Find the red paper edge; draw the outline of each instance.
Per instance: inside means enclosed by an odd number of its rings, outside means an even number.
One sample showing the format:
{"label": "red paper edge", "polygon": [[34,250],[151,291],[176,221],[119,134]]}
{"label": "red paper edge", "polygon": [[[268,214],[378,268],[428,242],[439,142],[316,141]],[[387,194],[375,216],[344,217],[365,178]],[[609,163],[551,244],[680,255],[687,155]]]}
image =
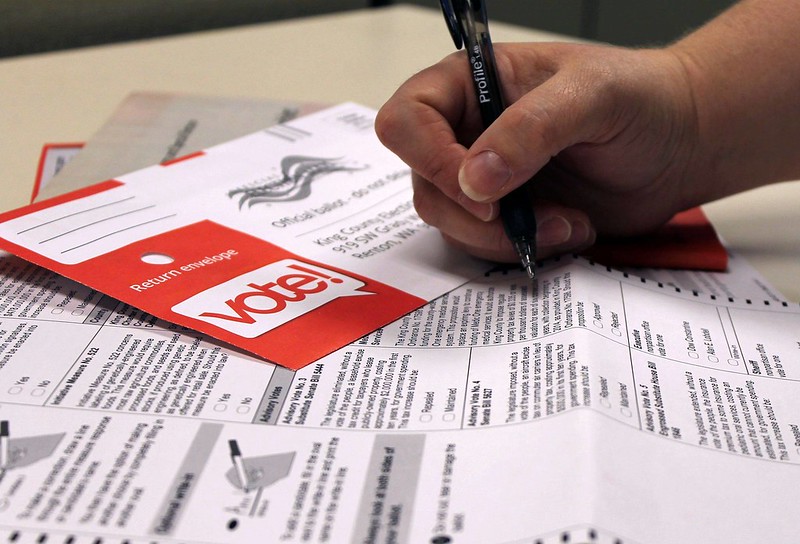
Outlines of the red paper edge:
{"label": "red paper edge", "polygon": [[52,149],[65,148],[83,148],[86,143],[80,142],[72,142],[70,143],[48,143],[44,144],[41,150],[31,195],[30,201],[32,204],[37,197],[41,188],[41,184],[44,166],[48,152]]}

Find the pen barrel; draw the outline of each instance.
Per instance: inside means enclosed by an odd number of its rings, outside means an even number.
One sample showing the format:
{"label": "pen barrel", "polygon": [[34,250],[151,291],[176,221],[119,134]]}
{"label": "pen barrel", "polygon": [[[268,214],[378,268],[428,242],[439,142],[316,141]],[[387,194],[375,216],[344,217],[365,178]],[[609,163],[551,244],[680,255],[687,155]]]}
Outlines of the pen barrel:
{"label": "pen barrel", "polygon": [[488,32],[480,32],[475,40],[467,43],[467,57],[470,65],[475,93],[484,127],[487,128],[498,118],[505,108],[503,97],[496,69],[496,64],[491,41]]}
{"label": "pen barrel", "polygon": [[488,128],[500,115],[505,108],[499,79],[497,75],[496,64],[492,43],[489,31],[485,5],[482,0],[467,0],[459,3],[460,12],[457,18],[466,54],[470,67],[474,88],[484,127]]}
{"label": "pen barrel", "polygon": [[500,208],[500,213],[506,234],[512,241],[524,237],[534,242],[536,238],[536,222],[532,210],[532,197],[529,183],[525,183],[504,196],[499,202]]}
{"label": "pen barrel", "polygon": [[[471,71],[476,98],[485,130],[501,115],[505,108],[492,44],[489,32],[484,0],[464,0],[458,4],[461,10],[460,17],[455,17],[459,24]],[[500,214],[506,234],[512,243],[530,277],[535,277],[532,266],[536,255],[536,220],[532,207],[532,200],[529,185],[524,184],[500,199]],[[442,1],[443,9],[447,3]],[[445,8],[445,14],[451,13]]]}

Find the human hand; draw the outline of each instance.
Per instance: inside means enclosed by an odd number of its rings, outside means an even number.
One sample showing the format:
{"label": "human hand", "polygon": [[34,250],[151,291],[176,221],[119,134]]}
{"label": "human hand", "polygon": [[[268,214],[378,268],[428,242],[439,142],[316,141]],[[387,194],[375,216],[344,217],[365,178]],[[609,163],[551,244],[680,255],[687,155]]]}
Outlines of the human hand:
{"label": "human hand", "polygon": [[415,206],[422,220],[440,229],[445,238],[481,258],[512,262],[518,259],[498,219],[498,199],[529,179],[549,162],[545,173],[532,184],[533,203],[538,223],[538,259],[560,252],[581,250],[594,242],[596,235],[623,236],[645,233],[667,221],[674,213],[705,201],[707,191],[696,179],[703,167],[698,166],[698,122],[691,88],[681,60],[669,50],[631,50],[613,47],[570,44],[500,44],[495,46],[498,70],[508,109],[484,132],[464,52],[456,53],[409,79],[381,109],[375,122],[379,139],[411,167]]}

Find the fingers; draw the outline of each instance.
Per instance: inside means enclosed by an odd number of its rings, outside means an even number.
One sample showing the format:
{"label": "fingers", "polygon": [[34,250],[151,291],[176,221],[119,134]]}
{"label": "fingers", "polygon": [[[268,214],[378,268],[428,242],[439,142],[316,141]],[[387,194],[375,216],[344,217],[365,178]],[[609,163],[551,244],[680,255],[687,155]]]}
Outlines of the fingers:
{"label": "fingers", "polygon": [[394,152],[416,172],[438,188],[440,192],[459,204],[469,213],[482,221],[489,221],[497,217],[498,207],[495,203],[479,203],[467,197],[458,186],[458,169],[467,151],[464,144],[472,141],[482,130],[478,110],[472,107],[472,85],[463,53],[456,53],[447,57],[437,64],[417,74],[400,87],[379,111],[375,123],[376,133],[383,144]]}
{"label": "fingers", "polygon": [[473,84],[462,53],[456,53],[409,79],[380,110],[376,120],[376,131],[382,142],[414,170],[434,184],[443,193],[483,220],[493,219],[495,210],[469,204],[470,200],[476,202],[493,202],[526,181],[555,155],[575,143],[596,143],[607,137],[614,118],[613,79],[604,66],[582,65],[571,47],[566,54],[538,55],[539,48],[501,45],[497,48],[498,60],[511,106],[484,132],[475,102]]}
{"label": "fingers", "polygon": [[492,260],[508,261],[513,259],[514,251],[504,232],[500,223],[496,221],[486,222],[479,220],[455,202],[446,196],[428,181],[414,175],[412,181],[414,192],[414,206],[421,219],[430,225],[439,229],[446,238],[456,245],[466,248],[472,255]]}
{"label": "fingers", "polygon": [[[516,262],[518,258],[503,228],[502,222],[498,219],[487,222],[478,219],[443,194],[434,186],[416,174],[411,178],[414,189],[414,203],[418,213],[425,222],[439,229],[449,242],[478,257],[495,261]],[[537,258],[544,258],[555,254],[581,250],[594,243],[595,233],[587,217],[583,212],[546,201],[537,201],[533,208],[537,219]]]}
{"label": "fingers", "polygon": [[[564,70],[562,60],[544,62],[546,56],[530,62],[536,48],[508,48],[504,53],[501,46],[498,58],[502,74],[508,75],[505,87],[513,104],[484,132],[474,95],[473,83],[461,52],[452,55],[408,80],[380,110],[376,119],[376,131],[380,140],[413,169],[414,203],[421,218],[441,231],[445,238],[474,255],[488,259],[515,262],[517,257],[498,217],[498,199],[526,181],[556,154],[576,142],[596,142],[603,137],[609,111],[593,94],[581,91],[584,79],[580,70]],[[538,198],[531,205],[535,208],[538,226],[537,257],[543,258],[556,253],[581,250],[594,242],[595,232],[585,212]],[[598,83],[589,76],[587,85]]]}
{"label": "fingers", "polygon": [[613,88],[604,85],[608,75],[599,70],[565,65],[548,79],[519,98],[474,142],[464,156],[458,175],[460,189],[471,199],[481,202],[494,201],[527,181],[558,153],[577,143],[600,143],[609,134],[614,118]]}
{"label": "fingers", "polygon": [[379,111],[376,118],[375,127],[378,137],[385,146],[394,152],[415,171],[436,185],[444,193],[456,201],[461,191],[457,183],[457,170],[466,152],[466,148],[462,143],[464,134],[456,135],[456,131],[464,132],[479,131],[479,127],[471,116],[466,100],[471,84],[463,55],[450,55],[439,63],[417,74],[400,87]]}

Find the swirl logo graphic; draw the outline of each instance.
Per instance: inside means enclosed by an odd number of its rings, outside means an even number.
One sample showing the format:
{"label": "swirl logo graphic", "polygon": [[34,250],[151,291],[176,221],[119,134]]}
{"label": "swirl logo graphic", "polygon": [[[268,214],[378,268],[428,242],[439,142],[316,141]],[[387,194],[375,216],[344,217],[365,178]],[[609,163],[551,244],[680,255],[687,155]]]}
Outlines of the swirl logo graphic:
{"label": "swirl logo graphic", "polygon": [[280,164],[281,176],[271,179],[262,179],[251,185],[234,189],[228,192],[229,198],[239,198],[239,208],[250,207],[257,204],[273,202],[281,202],[301,200],[309,196],[312,181],[322,176],[339,171],[356,171],[367,167],[347,166],[341,158],[325,158],[295,155],[290,155],[282,159]]}

